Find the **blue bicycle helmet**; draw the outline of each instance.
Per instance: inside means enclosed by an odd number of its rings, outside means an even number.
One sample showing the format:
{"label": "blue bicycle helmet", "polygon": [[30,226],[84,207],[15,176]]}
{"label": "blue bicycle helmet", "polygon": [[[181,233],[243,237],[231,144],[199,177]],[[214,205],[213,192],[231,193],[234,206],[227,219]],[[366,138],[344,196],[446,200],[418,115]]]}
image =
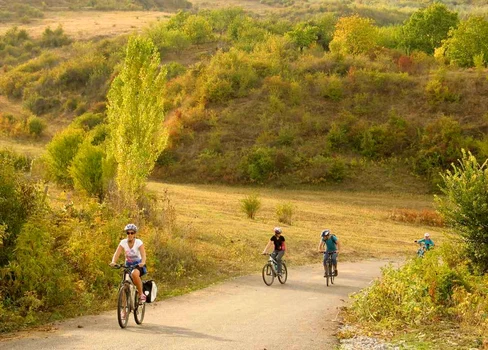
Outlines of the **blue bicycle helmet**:
{"label": "blue bicycle helmet", "polygon": [[135,232],[139,231],[138,230],[137,226],[134,224],[130,223],[125,226],[124,231],[128,231],[131,230]]}
{"label": "blue bicycle helmet", "polygon": [[327,230],[323,230],[321,234],[321,237],[325,237],[329,236],[331,232],[330,231],[329,229],[325,229]]}

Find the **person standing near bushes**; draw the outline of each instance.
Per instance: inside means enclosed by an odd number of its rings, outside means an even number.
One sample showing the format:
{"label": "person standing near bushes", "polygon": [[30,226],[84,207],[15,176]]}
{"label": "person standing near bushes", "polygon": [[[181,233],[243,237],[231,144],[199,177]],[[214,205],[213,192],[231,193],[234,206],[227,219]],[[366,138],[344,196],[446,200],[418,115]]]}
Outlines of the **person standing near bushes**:
{"label": "person standing near bushes", "polygon": [[143,286],[141,277],[147,273],[146,262],[146,252],[142,240],[135,237],[138,230],[137,226],[134,224],[127,224],[124,229],[124,230],[128,238],[121,240],[114,254],[110,266],[114,266],[119,258],[121,253],[125,251],[125,262],[127,266],[134,266],[131,276],[140,296],[140,302],[142,303],[146,301],[146,296],[143,292]]}
{"label": "person standing near bushes", "polygon": [[279,227],[274,227],[274,235],[270,239],[262,253],[263,255],[267,254],[268,249],[274,244],[274,251],[271,255],[277,262],[277,266],[278,274],[281,275],[282,271],[282,263],[281,261],[286,249],[285,239],[282,235],[282,229]]}

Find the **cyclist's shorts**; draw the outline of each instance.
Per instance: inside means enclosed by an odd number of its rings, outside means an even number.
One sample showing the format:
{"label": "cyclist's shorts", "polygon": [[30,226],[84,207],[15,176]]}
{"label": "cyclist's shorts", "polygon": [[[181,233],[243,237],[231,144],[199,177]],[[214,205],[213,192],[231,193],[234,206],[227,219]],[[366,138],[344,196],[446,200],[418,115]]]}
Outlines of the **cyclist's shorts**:
{"label": "cyclist's shorts", "polygon": [[135,269],[139,270],[140,274],[141,277],[146,274],[147,274],[147,268],[145,264],[143,267],[137,266],[134,265],[138,265],[138,263],[126,263],[130,266],[136,266],[135,267]]}
{"label": "cyclist's shorts", "polygon": [[337,262],[337,251],[330,251],[332,252],[326,251],[324,254],[323,259],[323,264],[325,265],[329,254],[330,255],[332,256],[332,260],[335,265]]}

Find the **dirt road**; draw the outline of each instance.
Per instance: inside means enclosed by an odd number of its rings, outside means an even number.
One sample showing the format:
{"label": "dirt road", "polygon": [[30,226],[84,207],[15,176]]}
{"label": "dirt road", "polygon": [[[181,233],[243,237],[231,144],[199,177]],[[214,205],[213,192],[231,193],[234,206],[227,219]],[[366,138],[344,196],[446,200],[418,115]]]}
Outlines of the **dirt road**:
{"label": "dirt road", "polygon": [[333,348],[337,341],[334,335],[338,326],[337,316],[340,307],[346,304],[349,294],[366,286],[376,277],[380,275],[380,268],[386,261],[365,261],[356,263],[343,263],[339,265],[339,275],[333,286],[325,287],[322,266],[318,265],[294,268],[290,266],[288,282],[283,286],[277,281],[270,287],[265,286],[260,275],[245,276],[182,296],[147,305],[146,314],[143,325],[137,326],[131,317],[127,329],[119,328],[114,310],[97,316],[82,317],[66,321],[56,325],[57,330],[50,332],[37,332],[21,338],[0,341],[0,349],[141,349],[193,349],[197,350],[212,349],[252,349],[304,349],[308,350]]}

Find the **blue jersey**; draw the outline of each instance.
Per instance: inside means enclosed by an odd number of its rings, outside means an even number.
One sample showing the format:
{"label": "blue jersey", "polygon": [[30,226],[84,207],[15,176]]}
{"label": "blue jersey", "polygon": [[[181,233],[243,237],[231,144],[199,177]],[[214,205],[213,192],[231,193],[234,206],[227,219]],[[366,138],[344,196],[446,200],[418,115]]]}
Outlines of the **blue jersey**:
{"label": "blue jersey", "polygon": [[336,251],[337,249],[337,242],[338,240],[336,236],[335,235],[331,235],[326,239],[323,235],[322,238],[322,242],[325,243],[326,249],[326,251],[330,252],[331,251]]}
{"label": "blue jersey", "polygon": [[433,247],[434,247],[434,243],[430,238],[428,239],[422,239],[417,241],[417,242],[423,244],[421,243],[425,244],[426,251],[427,250],[428,250]]}

